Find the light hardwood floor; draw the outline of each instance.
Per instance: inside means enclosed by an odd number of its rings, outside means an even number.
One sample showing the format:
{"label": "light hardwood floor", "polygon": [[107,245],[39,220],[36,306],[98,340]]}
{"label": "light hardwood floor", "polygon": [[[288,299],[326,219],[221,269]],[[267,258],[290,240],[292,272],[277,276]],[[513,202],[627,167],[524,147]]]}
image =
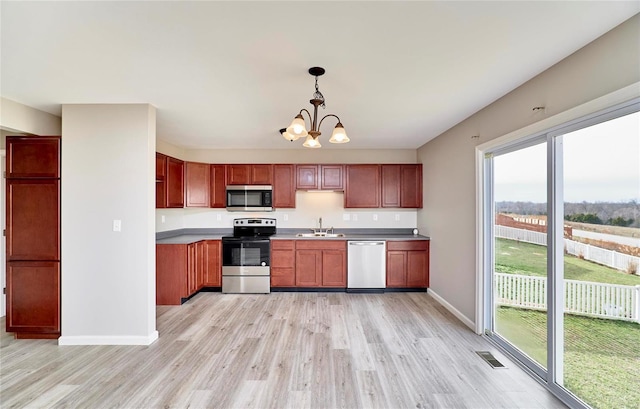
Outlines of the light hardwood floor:
{"label": "light hardwood floor", "polygon": [[[235,295],[215,293],[201,293],[180,307],[157,307],[157,327],[161,337],[151,346],[58,346],[55,340],[15,340],[5,332],[3,318],[0,349],[0,408],[44,407],[77,408],[490,408],[565,408],[562,404],[484,339],[476,335],[425,293],[350,294],[342,293],[273,293],[269,295]],[[490,350],[508,369],[493,369],[475,354],[476,350]]]}

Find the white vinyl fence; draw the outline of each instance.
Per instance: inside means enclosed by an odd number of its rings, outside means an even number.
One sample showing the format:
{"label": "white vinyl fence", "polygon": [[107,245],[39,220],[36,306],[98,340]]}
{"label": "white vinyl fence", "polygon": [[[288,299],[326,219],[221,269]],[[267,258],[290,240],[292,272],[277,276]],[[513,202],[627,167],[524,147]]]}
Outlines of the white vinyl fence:
{"label": "white vinyl fence", "polygon": [[[627,271],[635,266],[636,274],[640,274],[640,257],[633,256],[566,239],[564,239],[565,249],[567,253],[600,264],[622,271]],[[494,225],[496,238],[497,237],[526,242],[546,246],[547,244],[547,234],[544,233],[498,225]]]}
{"label": "white vinyl fence", "polygon": [[[564,290],[565,296],[564,311],[572,314],[619,320],[632,321],[640,323],[640,285],[634,286],[628,286],[570,280],[564,280],[565,286]],[[546,287],[547,277],[526,276],[513,274],[494,273],[494,279],[495,301],[498,305],[511,306],[528,309],[547,310]]]}

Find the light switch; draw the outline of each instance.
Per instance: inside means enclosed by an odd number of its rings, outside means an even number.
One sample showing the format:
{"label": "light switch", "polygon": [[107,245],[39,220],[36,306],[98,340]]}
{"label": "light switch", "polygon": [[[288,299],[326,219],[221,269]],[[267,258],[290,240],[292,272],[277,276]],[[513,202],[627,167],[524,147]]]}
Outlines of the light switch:
{"label": "light switch", "polygon": [[346,214],[343,214],[343,220],[345,221],[349,221],[350,219],[350,215],[348,213],[344,213]]}
{"label": "light switch", "polygon": [[120,232],[121,230],[121,220],[114,219],[113,222],[113,231],[116,232]]}

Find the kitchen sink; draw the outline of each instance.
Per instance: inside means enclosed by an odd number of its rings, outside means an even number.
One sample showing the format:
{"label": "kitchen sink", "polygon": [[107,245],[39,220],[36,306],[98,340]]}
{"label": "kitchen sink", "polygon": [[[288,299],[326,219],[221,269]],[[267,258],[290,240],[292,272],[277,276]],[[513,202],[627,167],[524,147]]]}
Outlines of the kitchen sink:
{"label": "kitchen sink", "polygon": [[318,232],[314,233],[300,233],[296,234],[296,237],[313,238],[336,238],[345,237],[345,235],[341,233],[331,233]]}

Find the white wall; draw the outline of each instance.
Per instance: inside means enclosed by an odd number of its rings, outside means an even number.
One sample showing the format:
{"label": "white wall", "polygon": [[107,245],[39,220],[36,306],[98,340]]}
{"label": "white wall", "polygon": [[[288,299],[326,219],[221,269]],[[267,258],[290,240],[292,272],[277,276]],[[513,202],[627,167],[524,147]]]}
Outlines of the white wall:
{"label": "white wall", "polygon": [[[430,290],[443,299],[468,323],[475,321],[476,249],[476,232],[475,147],[486,142],[640,81],[640,14],[629,20],[436,138],[418,149],[419,162],[423,163],[424,208],[417,213],[420,231],[431,237],[431,263]],[[545,111],[532,111],[535,106],[545,106]]]}
{"label": "white wall", "polygon": [[191,208],[187,209],[156,209],[156,231],[160,232],[184,228],[231,228],[233,219],[243,217],[268,217],[277,219],[278,228],[313,228],[318,227],[318,220],[321,216],[323,220],[323,227],[348,228],[417,228],[417,211],[413,209],[343,209],[344,194],[340,192],[315,192],[297,191],[296,196],[296,209],[282,209],[271,212],[229,212],[224,209]]}
{"label": "white wall", "polygon": [[[62,143],[62,335],[58,342],[62,345],[79,344],[149,344],[157,338],[155,323],[155,108],[145,104],[111,105],[73,105],[63,105]],[[114,218],[122,221],[122,232],[114,232],[112,228]]]}

